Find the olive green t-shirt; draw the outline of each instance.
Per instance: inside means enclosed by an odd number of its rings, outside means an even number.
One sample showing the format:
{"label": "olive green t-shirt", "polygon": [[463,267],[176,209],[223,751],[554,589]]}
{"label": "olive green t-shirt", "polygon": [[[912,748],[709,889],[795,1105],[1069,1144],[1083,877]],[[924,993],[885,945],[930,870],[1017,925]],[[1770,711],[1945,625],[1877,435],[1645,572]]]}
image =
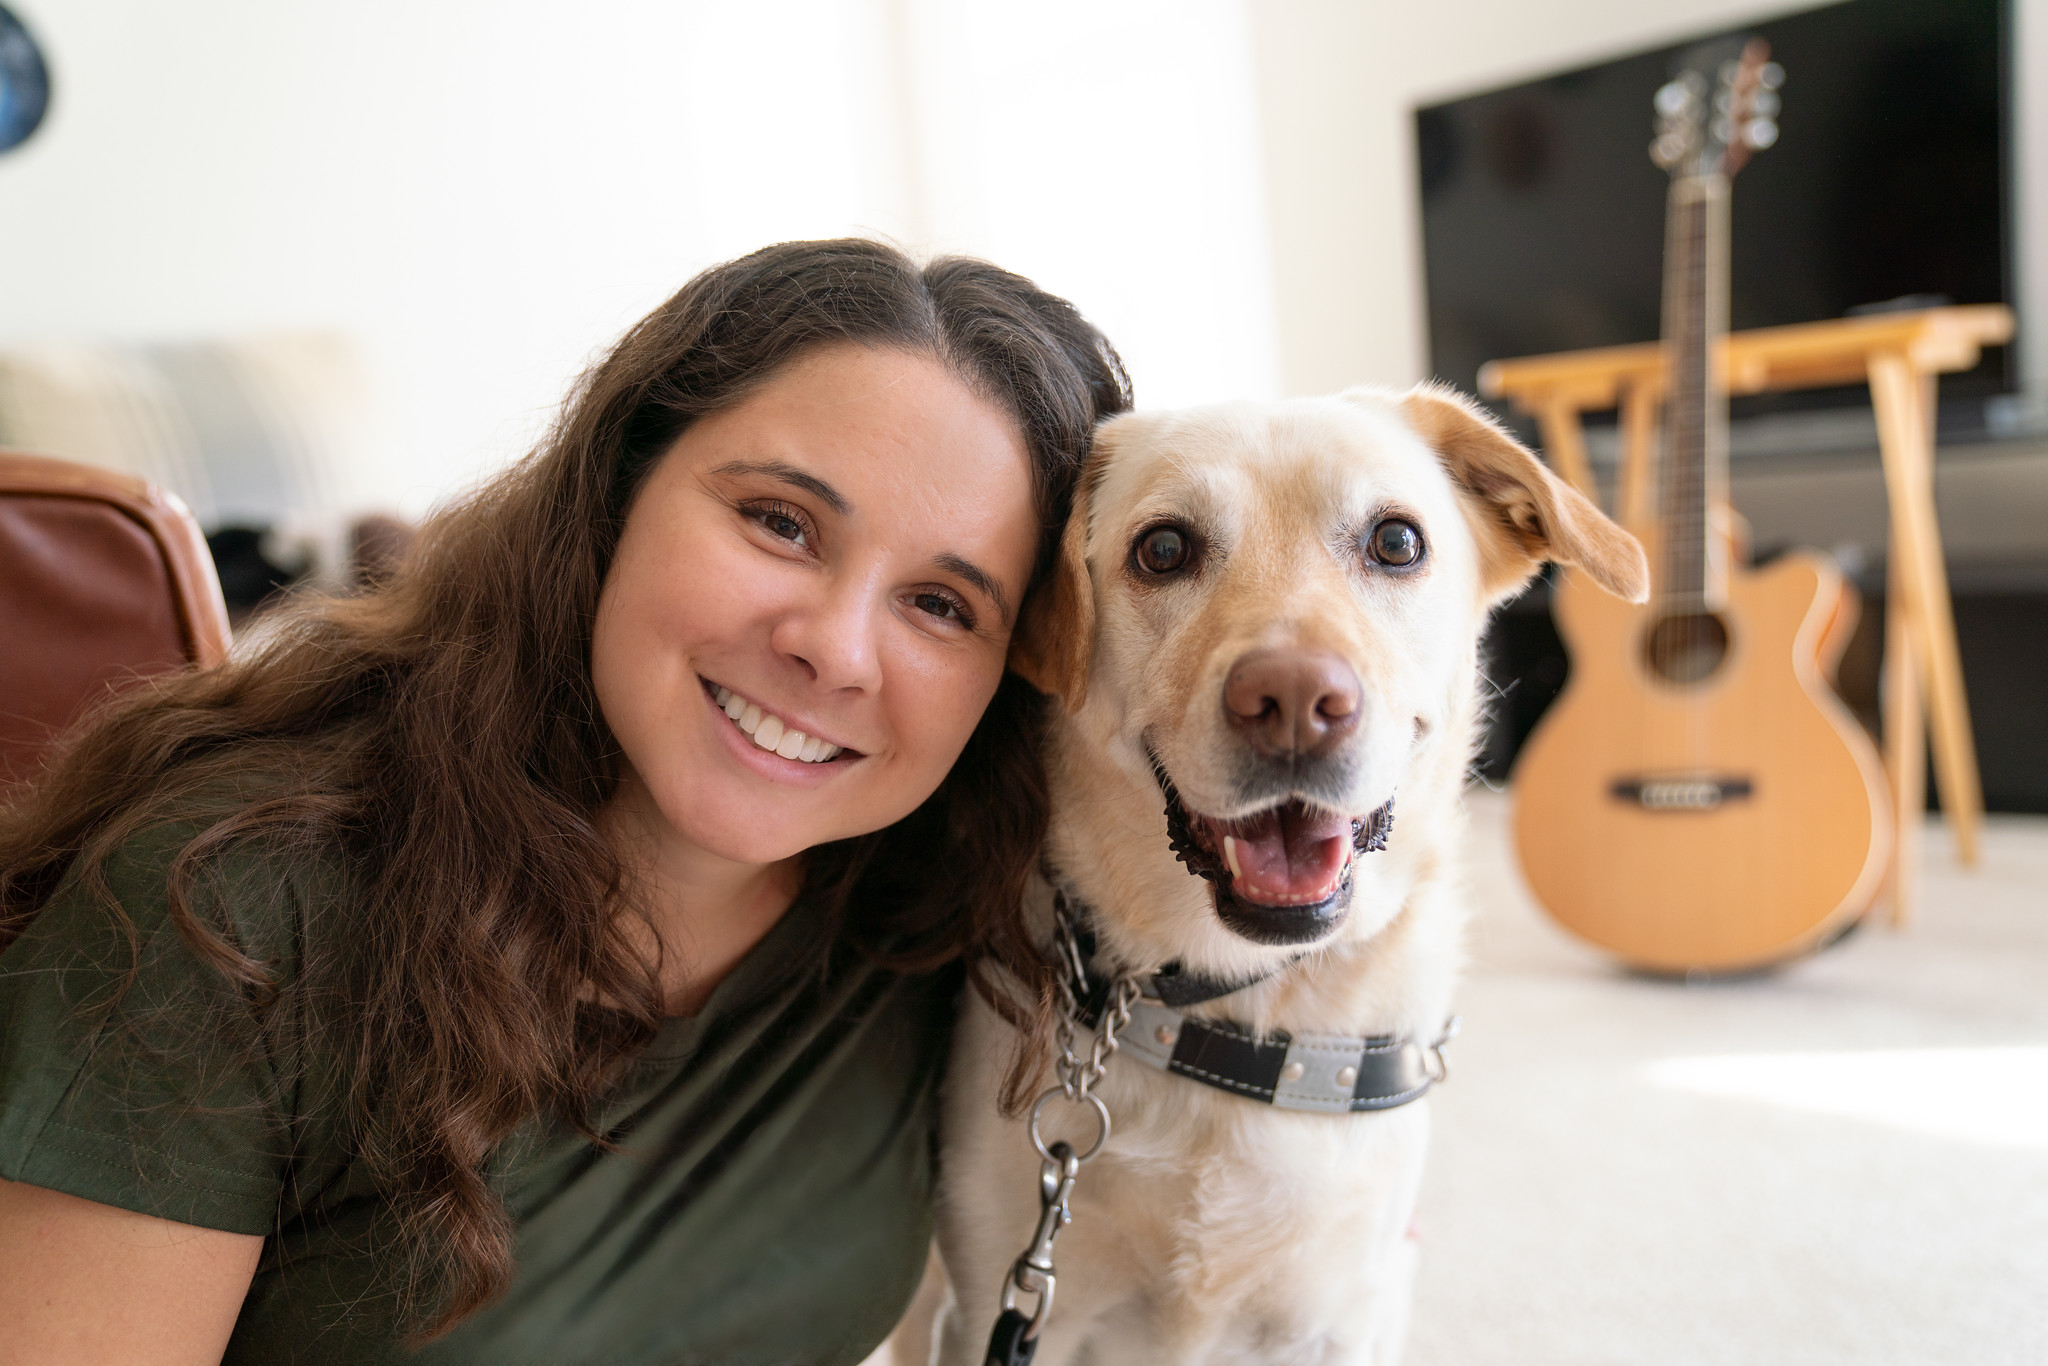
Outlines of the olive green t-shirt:
{"label": "olive green t-shirt", "polygon": [[[401,1347],[388,1209],[360,1159],[337,1096],[345,1087],[302,1012],[273,1008],[196,959],[170,920],[166,868],[194,827],[162,827],[132,839],[105,864],[110,887],[135,924],[135,948],[73,874],[0,960],[0,1176],[185,1223],[266,1237],[264,1252],[225,1358],[228,1363],[462,1363],[638,1366],[642,1363],[857,1363],[887,1335],[912,1294],[926,1258],[933,1180],[931,1124],[958,976],[899,976],[824,938],[821,916],[802,898],[721,983],[698,1015],[670,1020],[596,1119],[617,1150],[607,1151],[555,1126],[531,1121],[496,1153],[488,1170],[514,1221],[518,1273],[508,1294],[416,1354]],[[270,854],[229,858],[211,896],[247,952],[291,970],[320,935],[361,934],[334,874]],[[137,974],[116,1009],[105,1008],[132,960]]]}

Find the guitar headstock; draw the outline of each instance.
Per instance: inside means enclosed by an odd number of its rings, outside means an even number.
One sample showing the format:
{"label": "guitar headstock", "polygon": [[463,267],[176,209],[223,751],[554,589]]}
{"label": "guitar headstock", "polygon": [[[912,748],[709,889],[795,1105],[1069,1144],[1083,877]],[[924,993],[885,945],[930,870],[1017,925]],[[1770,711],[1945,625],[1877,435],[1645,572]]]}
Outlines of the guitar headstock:
{"label": "guitar headstock", "polygon": [[1762,38],[1720,40],[1693,48],[1681,57],[1679,73],[1656,92],[1657,135],[1649,150],[1653,161],[1676,178],[1736,174],[1752,153],[1770,147],[1777,139],[1778,91],[1785,77],[1781,66],[1769,60],[1769,46]]}

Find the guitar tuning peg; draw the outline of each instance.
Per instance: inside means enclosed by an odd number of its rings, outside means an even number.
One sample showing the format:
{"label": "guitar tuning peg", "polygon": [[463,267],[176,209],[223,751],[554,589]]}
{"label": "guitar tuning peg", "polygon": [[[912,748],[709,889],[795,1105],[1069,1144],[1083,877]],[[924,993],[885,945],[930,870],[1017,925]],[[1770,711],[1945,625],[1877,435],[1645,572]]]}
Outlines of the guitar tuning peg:
{"label": "guitar tuning peg", "polygon": [[1649,153],[1651,160],[1660,168],[1668,170],[1678,165],[1684,154],[1683,141],[1671,133],[1657,138],[1650,144]]}
{"label": "guitar tuning peg", "polygon": [[1691,99],[1691,94],[1684,84],[1674,80],[1660,87],[1656,92],[1653,103],[1657,113],[1668,119],[1675,118],[1684,113]]}
{"label": "guitar tuning peg", "polygon": [[1724,117],[1715,120],[1710,130],[1716,142],[1726,145],[1734,142],[1735,130],[1730,120]]}
{"label": "guitar tuning peg", "polygon": [[1773,118],[1781,109],[1781,98],[1773,91],[1766,89],[1757,92],[1752,98],[1751,105],[1754,115],[1765,118]]}
{"label": "guitar tuning peg", "polygon": [[1767,62],[1759,72],[1758,83],[1765,91],[1776,91],[1782,86],[1785,76],[1784,68],[1777,62]]}
{"label": "guitar tuning peg", "polygon": [[1771,147],[1779,137],[1779,129],[1775,122],[1764,117],[1749,121],[1744,130],[1744,140],[1752,149],[1761,150]]}

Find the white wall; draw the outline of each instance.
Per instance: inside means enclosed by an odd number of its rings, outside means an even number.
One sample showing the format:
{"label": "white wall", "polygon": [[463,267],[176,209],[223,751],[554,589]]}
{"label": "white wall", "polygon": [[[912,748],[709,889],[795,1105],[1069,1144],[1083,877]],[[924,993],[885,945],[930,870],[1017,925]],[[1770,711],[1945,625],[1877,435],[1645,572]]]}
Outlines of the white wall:
{"label": "white wall", "polygon": [[1279,378],[1258,105],[1246,0],[1063,0],[994,4],[944,0],[897,0],[918,191],[915,237],[942,247],[988,255],[1075,299],[1105,329],[1130,364],[1141,402],[1170,405],[1278,393]]}
{"label": "white wall", "polygon": [[1278,372],[1250,44],[1241,0],[1111,0],[959,5],[933,0],[783,0],[778,4],[602,0],[566,7],[529,0],[361,0],[346,7],[274,0],[9,0],[43,42],[56,96],[46,127],[0,163],[0,346],[75,339],[174,340],[262,330],[336,329],[356,338],[384,400],[379,431],[350,480],[349,501],[419,507],[528,446],[576,370],[626,325],[707,264],[775,239],[857,232],[988,255],[1071,297],[1116,339],[1150,402],[1276,391]]}
{"label": "white wall", "polygon": [[2028,424],[2036,431],[2048,431],[2048,0],[2014,0],[2014,53],[2012,84],[2016,105],[2014,162],[2017,169],[2017,236],[2016,267],[2022,343],[2020,352],[2029,402]]}

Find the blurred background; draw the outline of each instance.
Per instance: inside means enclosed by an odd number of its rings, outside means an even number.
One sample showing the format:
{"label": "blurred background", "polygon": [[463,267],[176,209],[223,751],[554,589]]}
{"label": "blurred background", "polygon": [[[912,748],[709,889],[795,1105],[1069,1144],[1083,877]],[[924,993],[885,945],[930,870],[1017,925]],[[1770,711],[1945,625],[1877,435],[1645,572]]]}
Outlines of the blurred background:
{"label": "blurred background", "polygon": [[[1823,7],[1727,0],[1032,0],[724,0],[361,0],[349,6],[282,0],[0,0],[0,201],[0,444],[141,474],[191,504],[238,617],[285,582],[342,578],[402,544],[407,523],[530,449],[582,367],[703,266],[778,239],[859,233],[989,257],[1072,299],[1116,341],[1146,406],[1475,378],[1479,363],[1505,355],[1654,340],[1664,179],[1647,158],[1651,94],[1680,44],[1750,25],[1769,35],[1788,69],[1782,137],[1735,193],[1736,326],[1806,322],[1897,299],[2011,306],[2018,340],[1942,384],[1935,486],[1986,795],[1993,812],[2048,812],[2048,361],[2048,107],[2048,0],[1859,0]],[[1993,817],[1982,868],[1965,875],[1931,829],[1922,922],[1909,936],[1873,932],[1776,975],[1694,990],[1628,975],[1542,919],[1512,869],[1503,801],[1475,792],[1476,961],[1423,1214],[1428,1237],[1413,1359],[1422,1362],[2048,1361],[2047,836],[2038,817]],[[1831,550],[1866,598],[1840,692],[1876,725],[1887,508],[1869,399],[1859,390],[1735,405],[1730,486],[1760,555],[1794,544]],[[1568,670],[1541,582],[1500,616],[1488,651],[1499,696],[1482,770],[1498,783]],[[1594,476],[1613,484],[1614,427],[1587,433]]]}
{"label": "blurred background", "polygon": [[[576,373],[627,325],[705,265],[780,238],[871,232],[920,250],[984,254],[1072,298],[1114,338],[1147,405],[1324,392],[1358,382],[1404,385],[1435,372],[1468,387],[1480,358],[1653,336],[1660,177],[1645,157],[1647,96],[1616,80],[1696,35],[1786,14],[1789,7],[1722,0],[1388,3],[1324,0],[1046,0],[1028,5],[922,0],[794,0],[781,4],[371,0],[349,7],[229,0],[173,8],[138,0],[8,0],[48,65],[47,115],[0,167],[0,442],[131,468],[183,495],[213,538],[231,603],[347,559],[352,520],[369,511],[412,517],[530,448]],[[1983,632],[2048,635],[2048,576],[2048,348],[2018,346],[1981,387],[1996,401],[1946,421],[1939,493],[1981,719],[2024,730],[2012,681],[2048,661],[1985,650]],[[1917,39],[1910,21],[1892,46],[1892,87],[1865,88],[1860,130],[1916,127],[1929,100],[1974,99],[1993,247],[1909,292],[2017,307],[2022,340],[2048,315],[2048,270],[2029,264],[2048,240],[2047,7],[2034,0],[1851,0],[1991,37],[1990,89],[1951,87],[1948,69],[1898,64]],[[1797,542],[1833,549],[1873,587],[1883,558],[1884,502],[1867,402],[1854,414],[1737,426],[1736,497],[1764,549]],[[1512,690],[1486,764],[1497,778],[1564,675],[1539,597],[1503,621],[1496,656]],[[2048,810],[2048,730],[2034,728],[1985,775],[1993,807]],[[1590,312],[1603,281],[1551,278],[1612,256],[1648,271],[1650,305]],[[1842,102],[1810,61],[1793,67],[1785,147],[1797,147]],[[1649,188],[1646,214],[1606,216],[1576,168],[1617,165]],[[1874,639],[1863,640],[1844,669],[1851,704],[1874,715]],[[1626,98],[1559,103],[1557,74],[1598,69]],[[1768,183],[1745,183],[1737,231],[1776,222]],[[1844,306],[1827,290],[1770,289],[1780,313]],[[1753,181],[1799,184],[1783,149],[1761,160]],[[1612,241],[1552,212],[1561,201],[1590,206]],[[1925,137],[1904,145],[1932,168],[1953,159]],[[1594,431],[1595,465],[1611,468],[1612,440]],[[1908,194],[1953,198],[1955,176]],[[1796,285],[1801,256],[1774,283]]]}

